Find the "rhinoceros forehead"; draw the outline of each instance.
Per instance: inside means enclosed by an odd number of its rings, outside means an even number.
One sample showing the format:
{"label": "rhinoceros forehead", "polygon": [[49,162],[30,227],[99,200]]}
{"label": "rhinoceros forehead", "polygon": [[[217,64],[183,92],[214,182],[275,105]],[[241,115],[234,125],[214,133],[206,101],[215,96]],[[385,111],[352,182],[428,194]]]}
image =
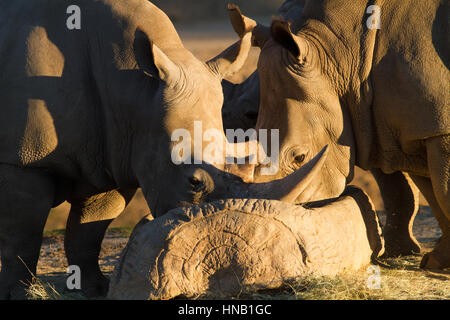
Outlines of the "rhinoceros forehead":
{"label": "rhinoceros forehead", "polygon": [[179,112],[183,113],[183,110],[188,110],[191,114],[191,115],[214,107],[221,108],[223,101],[223,96],[221,84],[219,80],[215,78],[205,69],[191,66],[188,67],[180,66],[182,70],[182,75],[179,80],[167,86],[165,86],[162,92],[165,109],[171,112]]}

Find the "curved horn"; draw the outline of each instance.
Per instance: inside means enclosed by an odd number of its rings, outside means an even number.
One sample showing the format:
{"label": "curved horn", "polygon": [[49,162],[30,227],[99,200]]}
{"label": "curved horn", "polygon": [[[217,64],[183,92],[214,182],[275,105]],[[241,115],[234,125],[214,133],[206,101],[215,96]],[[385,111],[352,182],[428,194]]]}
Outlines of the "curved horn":
{"label": "curved horn", "polygon": [[326,159],[328,151],[328,144],[311,160],[295,172],[281,179],[272,181],[265,183],[252,184],[249,188],[247,198],[261,198],[279,200],[292,203],[302,194],[322,167]]}

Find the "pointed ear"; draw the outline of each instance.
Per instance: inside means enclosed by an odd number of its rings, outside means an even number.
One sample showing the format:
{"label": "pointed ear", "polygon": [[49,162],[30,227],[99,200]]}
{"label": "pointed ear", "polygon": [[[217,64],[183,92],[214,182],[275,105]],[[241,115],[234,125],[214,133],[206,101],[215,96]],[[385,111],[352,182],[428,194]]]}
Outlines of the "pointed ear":
{"label": "pointed ear", "polygon": [[242,14],[240,9],[238,5],[232,4],[228,4],[227,9],[229,13],[229,18],[234,30],[241,38],[247,33],[252,31],[257,25],[257,23],[253,20],[247,17]]}
{"label": "pointed ear", "polygon": [[167,57],[167,55],[158,48],[148,37],[142,30],[138,28],[135,34],[134,47],[134,52],[136,61],[140,70],[153,77],[160,79],[168,84],[173,83],[179,80],[181,76],[181,69]]}
{"label": "pointed ear", "polygon": [[228,76],[232,75],[237,72],[242,68],[246,61],[251,48],[251,33],[246,33],[242,39],[227,49],[216,57],[210,60],[206,63],[211,71],[222,79]]}
{"label": "pointed ear", "polygon": [[152,50],[153,62],[155,66],[158,71],[158,75],[160,79],[169,84],[174,83],[180,80],[182,73],[180,67],[171,61],[164,52],[161,51],[156,45],[152,43],[151,46]]}
{"label": "pointed ear", "polygon": [[252,45],[261,48],[263,47],[265,43],[271,36],[269,27],[262,25],[247,17],[242,14],[240,9],[237,5],[229,4],[228,9],[231,23],[236,33],[242,38],[246,32],[252,32]]}
{"label": "pointed ear", "polygon": [[247,18],[243,18],[238,7],[235,5],[228,5],[228,9],[230,20],[236,33],[241,37],[241,40],[237,42],[216,57],[207,62],[207,65],[213,73],[217,75],[222,79],[235,73],[242,68],[246,61],[250,50],[252,46],[251,41],[252,34],[251,32],[256,25],[256,22]]}
{"label": "pointed ear", "polygon": [[271,28],[271,32],[272,36],[275,41],[286,49],[296,58],[300,59],[306,52],[306,47],[304,41],[293,33],[290,28],[290,23],[282,18],[275,18],[272,22]]}

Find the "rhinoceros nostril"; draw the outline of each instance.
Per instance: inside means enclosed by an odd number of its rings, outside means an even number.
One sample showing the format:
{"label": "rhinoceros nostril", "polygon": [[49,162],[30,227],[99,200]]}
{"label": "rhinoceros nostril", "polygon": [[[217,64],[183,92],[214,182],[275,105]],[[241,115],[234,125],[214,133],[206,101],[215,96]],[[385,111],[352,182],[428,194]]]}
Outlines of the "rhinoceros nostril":
{"label": "rhinoceros nostril", "polygon": [[203,181],[199,179],[196,177],[191,177],[190,176],[189,181],[192,186],[198,186],[204,183],[203,182]]}

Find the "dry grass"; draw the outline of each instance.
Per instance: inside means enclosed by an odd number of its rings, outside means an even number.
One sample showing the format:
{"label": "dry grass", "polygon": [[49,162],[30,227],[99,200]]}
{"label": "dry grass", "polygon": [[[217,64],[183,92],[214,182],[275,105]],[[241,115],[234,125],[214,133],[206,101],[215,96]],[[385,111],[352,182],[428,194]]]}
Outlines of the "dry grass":
{"label": "dry grass", "polygon": [[65,283],[65,278],[59,276],[59,281],[56,282],[43,280],[39,278],[32,274],[32,278],[30,282],[26,283],[22,282],[26,288],[25,293],[28,300],[84,300],[86,299],[81,293],[77,292],[64,292],[63,286]]}
{"label": "dry grass", "polygon": [[53,284],[46,282],[42,281],[35,277],[33,277],[31,284],[29,284],[26,290],[26,293],[29,300],[63,300],[64,295],[57,291]]}
{"label": "dry grass", "polygon": [[324,277],[311,278],[302,280],[292,285],[293,295],[294,299],[318,300],[316,299],[335,300],[433,300],[450,299],[450,277],[444,274],[440,275],[418,269],[418,265],[420,261],[420,257],[409,257],[403,258],[391,259],[385,262],[391,264],[392,268],[380,268],[380,285],[379,289],[370,289],[368,286],[368,280],[371,275],[364,270],[357,273],[347,274],[332,278]]}
{"label": "dry grass", "polygon": [[[308,277],[287,283],[281,289],[260,291],[256,293],[244,291],[231,299],[278,300],[446,300],[450,299],[450,271],[424,271],[419,268],[421,256],[407,256],[405,257],[384,259],[380,269],[380,289],[368,289],[368,279],[370,275],[365,269],[355,273],[345,273],[335,277]],[[34,278],[27,291],[30,300],[78,300],[87,298],[78,293],[67,292],[63,287],[62,279],[56,282]],[[203,297],[199,299],[214,299],[214,297]]]}
{"label": "dry grass", "polygon": [[380,266],[380,288],[369,289],[368,285],[370,274],[367,269],[354,273],[348,273],[333,277],[308,277],[287,283],[281,289],[262,291],[257,293],[243,292],[235,299],[280,300],[446,300],[450,299],[450,272],[442,271],[431,272],[419,269],[420,256],[410,256],[406,257],[386,259],[382,261],[386,266]]}
{"label": "dry grass", "polygon": [[29,300],[88,300],[85,296],[80,293],[75,292],[73,293],[64,292],[63,290],[57,289],[53,283],[38,279],[34,277],[32,283],[27,287],[26,292],[27,296]]}

